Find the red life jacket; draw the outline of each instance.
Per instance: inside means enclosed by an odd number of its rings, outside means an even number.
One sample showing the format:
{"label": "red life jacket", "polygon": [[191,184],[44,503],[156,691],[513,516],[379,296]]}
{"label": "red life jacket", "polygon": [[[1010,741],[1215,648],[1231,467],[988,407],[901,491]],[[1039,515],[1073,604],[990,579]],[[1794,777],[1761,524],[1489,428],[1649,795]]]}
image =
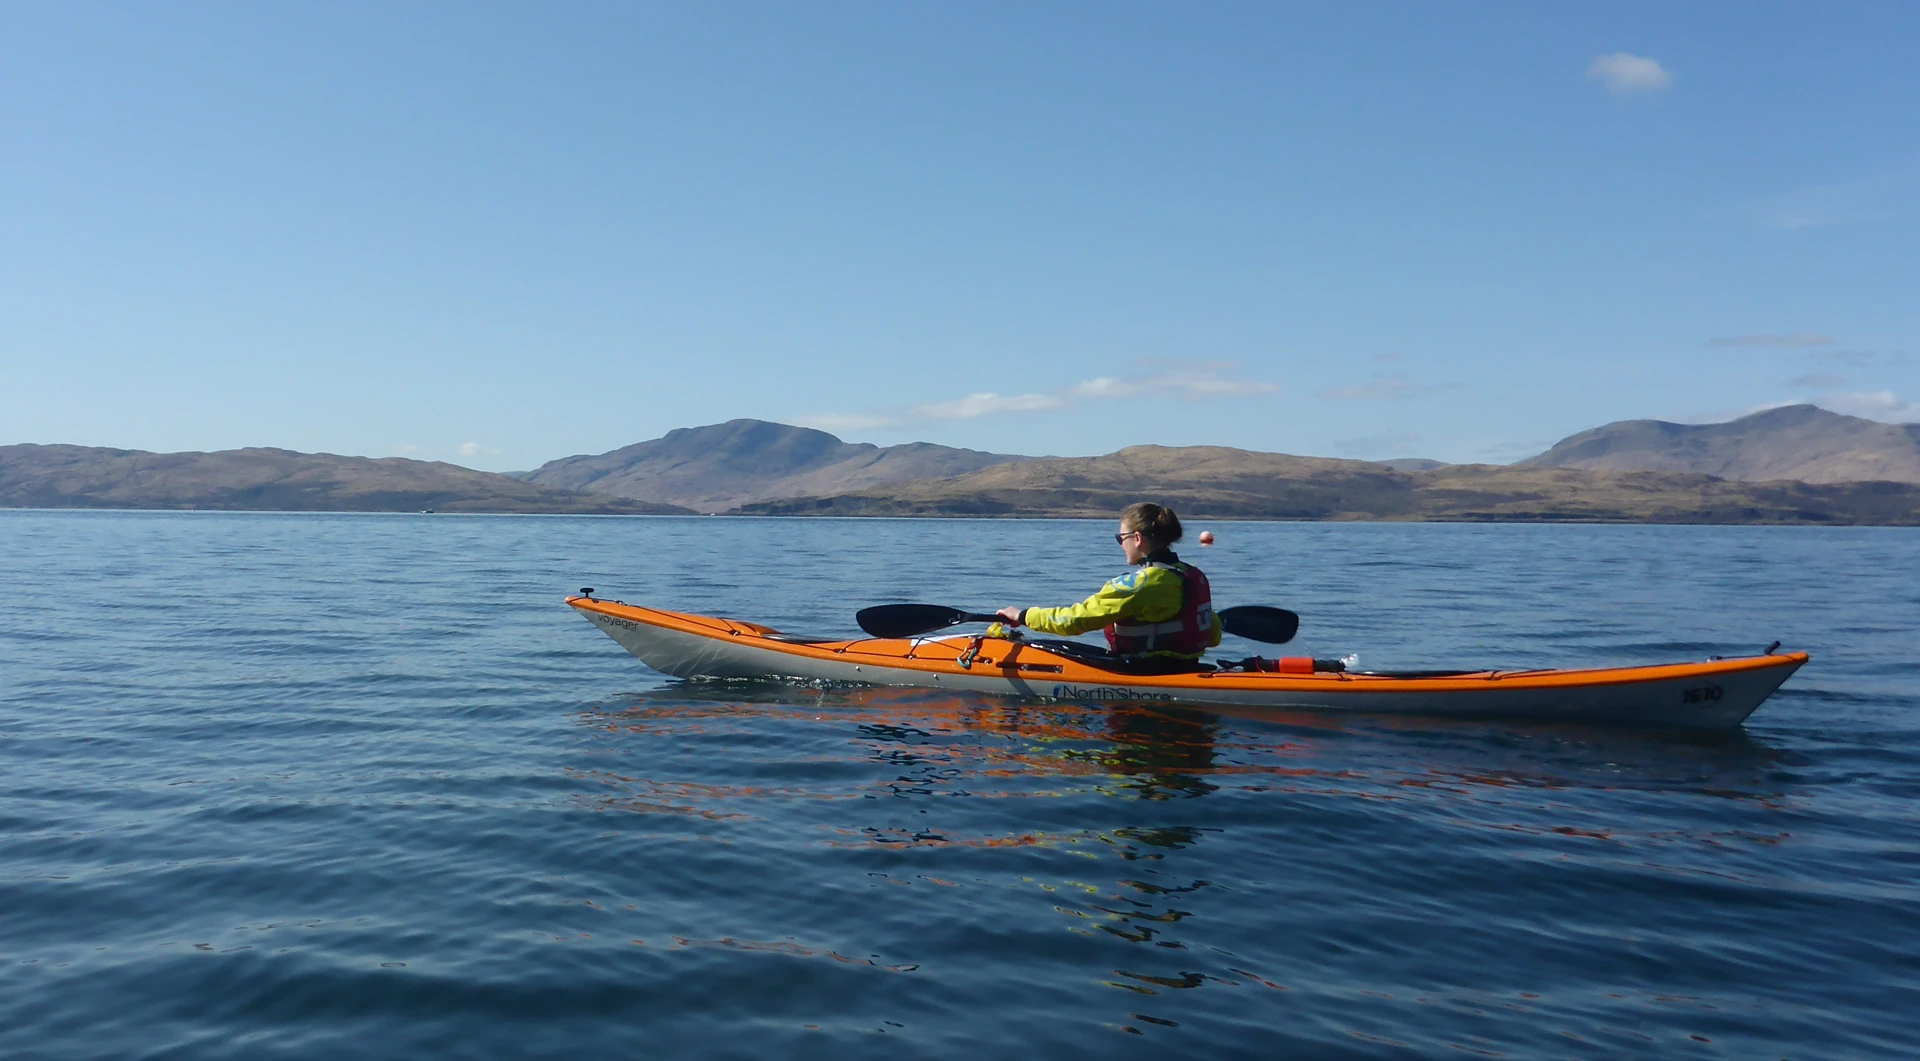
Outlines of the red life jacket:
{"label": "red life jacket", "polygon": [[1210,588],[1207,578],[1198,568],[1179,562],[1148,561],[1141,566],[1161,568],[1177,572],[1183,581],[1181,610],[1172,618],[1159,624],[1124,620],[1104,628],[1108,643],[1115,655],[1124,658],[1143,656],[1149,653],[1167,653],[1198,658],[1210,648],[1213,621]]}

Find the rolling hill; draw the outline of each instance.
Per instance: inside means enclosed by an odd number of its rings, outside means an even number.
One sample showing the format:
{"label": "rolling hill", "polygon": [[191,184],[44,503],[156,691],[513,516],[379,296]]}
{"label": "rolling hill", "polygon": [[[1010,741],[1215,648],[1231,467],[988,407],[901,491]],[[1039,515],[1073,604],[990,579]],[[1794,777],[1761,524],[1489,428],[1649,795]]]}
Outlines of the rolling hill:
{"label": "rolling hill", "polygon": [[557,459],[519,477],[543,486],[681,505],[705,512],[722,511],[756,501],[785,497],[852,492],[910,480],[940,478],[1034,458],[915,443],[886,447],[848,443],[827,432],[750,419],[738,419],[721,424],[673,430],[662,437],[596,455],[581,455]]}
{"label": "rolling hill", "polygon": [[1373,462],[1311,458],[1224,448],[1139,446],[1101,457],[1037,460],[940,480],[906,483],[884,490],[754,503],[741,507],[747,514],[881,516],[1076,516],[1108,518],[1133,501],[1152,500],[1171,505],[1185,516],[1236,519],[1646,522],[1651,523],[1781,523],[1920,524],[1920,484],[1881,482],[1814,484],[1785,481],[1746,484],[1695,473],[1615,472],[1528,466],[1446,465],[1423,471],[1403,471]]}
{"label": "rolling hill", "polygon": [[679,507],[561,490],[444,463],[395,458],[350,457],[265,448],[161,454],[143,451],[67,445],[0,445],[0,507],[24,507],[326,511],[411,511],[646,514],[690,514]]}
{"label": "rolling hill", "polygon": [[1814,484],[1877,480],[1920,483],[1920,424],[1888,424],[1831,412],[1811,405],[1792,405],[1766,410],[1719,424],[1681,424],[1655,420],[1620,421],[1575,434],[1520,465],[1612,471],[1637,470],[1691,472],[1744,481],[1797,480]]}

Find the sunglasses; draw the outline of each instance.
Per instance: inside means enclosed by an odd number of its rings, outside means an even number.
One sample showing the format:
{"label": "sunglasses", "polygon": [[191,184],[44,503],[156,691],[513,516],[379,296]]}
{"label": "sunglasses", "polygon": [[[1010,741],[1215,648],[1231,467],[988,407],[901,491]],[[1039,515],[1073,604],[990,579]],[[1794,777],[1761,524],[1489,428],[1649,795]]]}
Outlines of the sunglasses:
{"label": "sunglasses", "polygon": [[1126,532],[1121,532],[1114,535],[1116,543],[1124,544],[1125,539],[1132,535],[1137,535],[1141,532],[1135,531],[1130,531]]}

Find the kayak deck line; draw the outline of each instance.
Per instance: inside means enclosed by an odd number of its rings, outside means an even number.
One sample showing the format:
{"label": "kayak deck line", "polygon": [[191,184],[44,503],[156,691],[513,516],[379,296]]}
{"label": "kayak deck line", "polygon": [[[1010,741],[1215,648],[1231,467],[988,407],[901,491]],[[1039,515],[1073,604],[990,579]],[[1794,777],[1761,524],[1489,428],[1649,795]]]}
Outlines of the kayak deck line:
{"label": "kayak deck line", "polygon": [[766,624],[657,609],[577,595],[565,601],[646,664],[671,676],[822,679],[879,685],[979,691],[1068,700],[1138,699],[1335,710],[1614,718],[1712,728],[1736,726],[1809,658],[1805,652],[1779,652],[1727,659],[1618,667],[1495,669],[1422,676],[1329,671],[1294,673],[1216,669],[1154,674],[1131,673],[1087,662],[1040,642],[967,634],[905,638],[818,639],[788,635]]}

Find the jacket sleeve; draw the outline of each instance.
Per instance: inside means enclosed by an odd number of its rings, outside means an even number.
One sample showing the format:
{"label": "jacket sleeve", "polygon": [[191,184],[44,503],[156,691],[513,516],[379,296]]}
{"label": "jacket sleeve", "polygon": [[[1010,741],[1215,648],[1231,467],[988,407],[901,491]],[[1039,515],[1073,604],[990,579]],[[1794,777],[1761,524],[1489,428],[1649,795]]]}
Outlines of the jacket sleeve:
{"label": "jacket sleeve", "polygon": [[1123,618],[1138,618],[1148,621],[1164,621],[1179,612],[1181,583],[1177,575],[1169,580],[1154,572],[1128,572],[1115,578],[1078,604],[1056,608],[1035,607],[1025,609],[1023,624],[1039,632],[1061,636],[1073,636],[1110,625]]}

